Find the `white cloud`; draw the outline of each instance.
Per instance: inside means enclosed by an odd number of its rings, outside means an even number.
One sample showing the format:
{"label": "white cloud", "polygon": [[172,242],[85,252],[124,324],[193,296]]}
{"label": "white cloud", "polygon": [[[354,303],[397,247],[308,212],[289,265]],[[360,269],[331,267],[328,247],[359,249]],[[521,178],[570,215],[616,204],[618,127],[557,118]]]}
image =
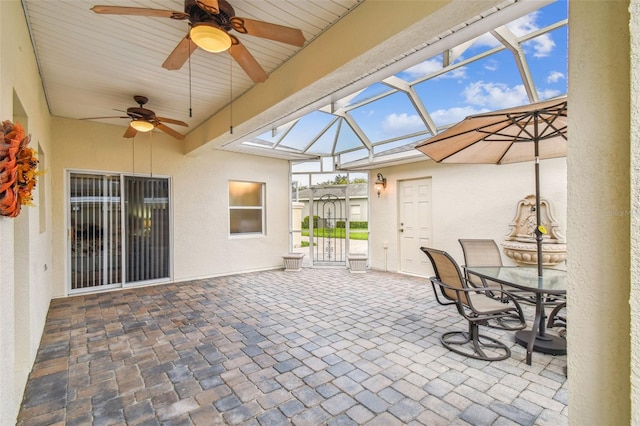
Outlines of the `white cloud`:
{"label": "white cloud", "polygon": [[398,129],[402,129],[404,133],[410,133],[424,128],[424,124],[421,118],[417,114],[410,115],[406,113],[397,114],[393,113],[387,116],[386,116],[382,124],[382,127],[385,132],[396,133]]}
{"label": "white cloud", "polygon": [[537,11],[516,19],[508,24],[507,23],[507,28],[512,32],[518,37],[531,32],[538,30],[540,27],[536,24],[536,20],[538,16],[539,12]]}
{"label": "white cloud", "polygon": [[465,87],[463,94],[465,97],[465,102],[470,104],[488,108],[493,110],[522,105],[529,102],[524,85],[517,85],[511,88],[505,84],[479,81]]}
{"label": "white cloud", "polygon": [[534,57],[541,58],[549,56],[556,46],[554,42],[549,34],[544,34],[530,41],[523,43],[523,47],[533,47],[534,51]]}
{"label": "white cloud", "polygon": [[[479,81],[467,86],[463,92],[467,106],[447,109],[441,109],[431,112],[431,116],[438,125],[449,124],[455,124],[470,115],[528,104],[529,100],[523,85],[518,85],[511,87],[504,84]],[[559,90],[545,90],[540,92],[540,99],[549,99],[560,95]]]}
{"label": "white cloud", "polygon": [[497,66],[499,65],[497,61],[493,60],[489,60],[484,66],[485,69],[489,71],[497,71],[499,67]]}
{"label": "white cloud", "polygon": [[[539,15],[539,10],[519,18],[517,18],[505,26],[517,37],[539,30],[540,26],[536,22]],[[522,47],[533,49],[535,57],[548,57],[555,47],[555,43],[549,34],[544,34],[524,43]],[[476,46],[485,46],[492,48],[500,45],[500,42],[487,32],[478,38],[475,43]]]}
{"label": "white cloud", "polygon": [[414,79],[416,79],[425,76],[442,69],[442,64],[440,59],[434,58],[422,62],[403,71]]}
{"label": "white cloud", "polygon": [[[539,29],[539,27],[536,22],[539,12],[537,11],[519,18],[513,21],[506,26],[518,37],[530,33]],[[533,48],[535,57],[547,57],[555,47],[555,43],[549,34],[545,34],[522,44],[524,48]]]}
{"label": "white cloud", "polygon": [[538,90],[539,95],[541,100],[550,99],[558,96],[562,94],[562,92],[558,90],[552,89],[547,89],[543,90]]}
{"label": "white cloud", "polygon": [[565,78],[565,74],[558,71],[552,71],[547,77],[546,81],[549,83],[554,83],[559,81],[560,80]]}
{"label": "white cloud", "polygon": [[[516,19],[505,25],[517,38],[523,35],[537,30],[540,28],[536,23],[538,13],[537,11]],[[502,45],[494,36],[487,32],[475,40],[474,45],[477,46],[483,46],[493,48]]]}
{"label": "white cloud", "polygon": [[491,48],[493,48],[501,45],[501,43],[493,36],[489,33],[485,33],[477,38],[474,43],[473,45],[476,46],[483,46]]}
{"label": "white cloud", "polygon": [[466,67],[462,66],[462,67],[457,68],[439,76],[434,79],[466,79],[467,77],[466,71]]}
{"label": "white cloud", "polygon": [[470,115],[477,114],[488,110],[484,108],[477,108],[470,106],[466,106],[464,107],[456,107],[448,109],[442,109],[434,111],[430,114],[435,123],[450,124],[454,124],[461,121],[465,118]]}
{"label": "white cloud", "polygon": [[[404,71],[412,80],[415,80],[442,70],[442,59],[440,57],[424,61]],[[444,74],[439,75],[437,78],[462,79],[466,78],[466,67],[463,66],[455,69]]]}

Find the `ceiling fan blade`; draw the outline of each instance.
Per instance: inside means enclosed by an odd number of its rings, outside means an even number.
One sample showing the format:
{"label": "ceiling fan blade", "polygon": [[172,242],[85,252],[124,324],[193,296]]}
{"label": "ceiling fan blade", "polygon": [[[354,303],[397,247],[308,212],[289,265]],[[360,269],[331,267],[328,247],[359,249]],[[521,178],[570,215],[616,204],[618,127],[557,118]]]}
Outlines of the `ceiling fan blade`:
{"label": "ceiling fan blade", "polygon": [[257,83],[266,81],[268,77],[267,73],[264,70],[243,44],[240,43],[236,37],[232,36],[232,46],[230,47],[229,52],[251,79]]}
{"label": "ceiling fan blade", "polygon": [[244,18],[234,17],[230,19],[233,29],[241,33],[268,39],[293,45],[301,47],[305,43],[305,39],[301,30],[295,28]]}
{"label": "ceiling fan blade", "polygon": [[129,125],[126,130],[123,136],[125,138],[133,138],[135,135],[136,137],[137,132],[134,128]]}
{"label": "ceiling fan blade", "polygon": [[153,9],[147,8],[129,7],[97,5],[91,8],[91,10],[99,14],[131,15],[142,16],[155,17],[170,18],[180,20],[188,19],[189,15],[183,12],[179,12],[170,10]]}
{"label": "ceiling fan blade", "polygon": [[188,124],[182,121],[168,118],[160,117],[156,116],[155,119],[160,122],[166,123],[183,126],[188,127]]}
{"label": "ceiling fan blade", "polygon": [[167,58],[163,64],[162,63],[162,67],[169,70],[177,70],[181,68],[187,60],[197,47],[197,45],[191,41],[187,34],[178,44]]}
{"label": "ceiling fan blade", "polygon": [[101,119],[105,119],[122,118],[129,118],[127,119],[131,118],[127,116],[109,116],[105,117],[96,117],[80,118],[80,120],[88,120]]}
{"label": "ceiling fan blade", "polygon": [[196,0],[196,4],[202,9],[209,13],[214,14],[219,14],[219,9],[218,0]]}
{"label": "ceiling fan blade", "polygon": [[161,130],[173,137],[180,140],[184,139],[185,136],[170,128],[161,123],[156,123],[156,127]]}

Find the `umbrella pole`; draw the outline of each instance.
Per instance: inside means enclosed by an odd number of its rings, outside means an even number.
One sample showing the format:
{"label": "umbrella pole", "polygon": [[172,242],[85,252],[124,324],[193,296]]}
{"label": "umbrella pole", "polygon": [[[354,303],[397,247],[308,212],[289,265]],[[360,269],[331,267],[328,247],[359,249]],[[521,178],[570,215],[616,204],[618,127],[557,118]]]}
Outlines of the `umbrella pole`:
{"label": "umbrella pole", "polygon": [[536,227],[535,232],[537,248],[537,267],[539,280],[542,276],[542,232],[540,228],[541,222],[540,199],[539,161],[539,142],[538,119],[537,110],[534,114],[534,140],[535,170],[536,206],[535,204],[536,214]]}
{"label": "umbrella pole", "polygon": [[[543,283],[542,254],[542,232],[540,228],[541,222],[540,199],[539,163],[539,147],[538,124],[538,114],[535,112],[534,117],[535,121],[534,126],[535,174],[536,198],[536,226],[535,233],[537,249],[537,262],[538,286],[542,287]],[[545,321],[546,317],[544,313],[544,309],[542,303],[542,299],[543,295],[540,293],[536,293],[536,305],[540,304],[542,314],[539,321],[538,329],[536,339],[545,339]],[[532,331],[536,329],[534,324]],[[539,311],[538,306],[535,311]]]}
{"label": "umbrella pole", "polygon": [[[540,201],[539,176],[539,159],[536,153],[535,166],[536,196],[536,203],[535,207],[536,211],[536,222],[537,226],[535,232],[536,241],[537,249],[537,265],[538,277],[542,277],[542,245],[543,235],[540,229],[541,222]],[[537,140],[536,142],[536,152],[537,150]]]}

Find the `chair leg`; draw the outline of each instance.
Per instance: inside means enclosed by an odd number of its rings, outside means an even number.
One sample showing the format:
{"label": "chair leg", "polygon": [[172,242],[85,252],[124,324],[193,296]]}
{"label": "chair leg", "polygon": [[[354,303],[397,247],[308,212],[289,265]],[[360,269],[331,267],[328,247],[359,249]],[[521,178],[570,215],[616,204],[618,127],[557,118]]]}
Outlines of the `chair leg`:
{"label": "chair leg", "polygon": [[470,321],[468,332],[458,331],[448,332],[443,334],[440,339],[442,344],[448,349],[456,353],[472,358],[481,360],[492,361],[503,360],[510,357],[511,353],[509,348],[505,344],[498,340],[488,336],[480,334],[478,324]]}
{"label": "chair leg", "polygon": [[566,302],[558,304],[549,314],[549,318],[547,324],[547,328],[552,328],[558,325],[562,325],[566,326],[566,318],[559,316],[559,312],[566,307]]}

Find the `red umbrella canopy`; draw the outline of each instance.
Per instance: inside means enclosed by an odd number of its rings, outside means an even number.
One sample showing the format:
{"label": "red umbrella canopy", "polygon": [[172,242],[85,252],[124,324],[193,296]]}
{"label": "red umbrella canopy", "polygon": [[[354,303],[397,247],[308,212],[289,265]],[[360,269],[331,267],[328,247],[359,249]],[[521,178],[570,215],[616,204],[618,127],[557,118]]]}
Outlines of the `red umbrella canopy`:
{"label": "red umbrella canopy", "polygon": [[457,124],[437,135],[417,145],[416,148],[437,162],[459,163],[504,164],[531,161],[536,158],[536,142],[540,159],[563,157],[567,152],[567,97],[558,98],[523,106],[469,116]]}

